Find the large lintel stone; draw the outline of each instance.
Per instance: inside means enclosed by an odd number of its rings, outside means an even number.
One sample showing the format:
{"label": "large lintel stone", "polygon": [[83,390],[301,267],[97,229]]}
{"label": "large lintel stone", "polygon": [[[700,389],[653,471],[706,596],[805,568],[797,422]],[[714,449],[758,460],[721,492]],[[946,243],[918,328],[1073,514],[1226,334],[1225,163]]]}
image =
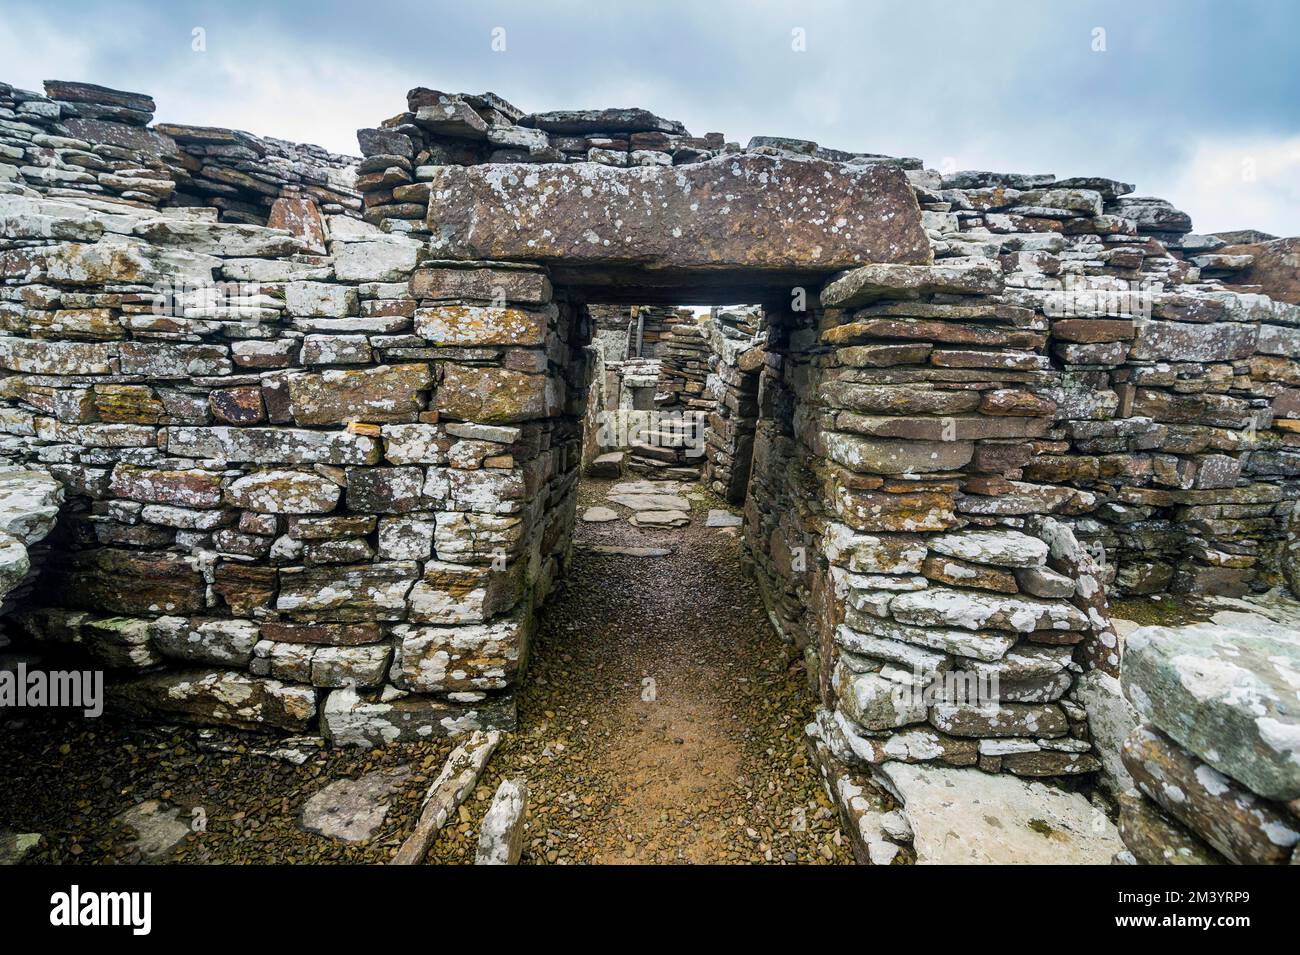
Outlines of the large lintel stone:
{"label": "large lintel stone", "polygon": [[903,171],[886,165],[851,167],[814,159],[738,154],[690,165],[619,168],[595,164],[498,164],[437,167],[433,180],[428,219],[434,255],[464,259],[564,260],[569,264],[637,264],[654,269],[836,270],[867,262],[927,263],[931,254],[916,201]]}

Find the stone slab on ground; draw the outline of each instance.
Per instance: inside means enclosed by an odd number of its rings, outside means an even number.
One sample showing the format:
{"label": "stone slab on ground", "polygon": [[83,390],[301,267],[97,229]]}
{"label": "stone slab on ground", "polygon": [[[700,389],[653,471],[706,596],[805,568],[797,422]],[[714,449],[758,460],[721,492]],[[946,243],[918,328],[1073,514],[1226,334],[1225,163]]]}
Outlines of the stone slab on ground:
{"label": "stone slab on ground", "polygon": [[1006,775],[995,775],[976,770],[888,762],[878,768],[879,779],[900,801],[913,833],[918,864],[1110,864],[1112,857],[1125,848],[1114,825],[1081,795]]}
{"label": "stone slab on ground", "polygon": [[181,808],[171,807],[154,798],[137,804],[119,815],[117,821],[134,831],[136,837],[135,846],[144,862],[153,862],[164,858],[192,831],[189,822],[181,818]]}
{"label": "stone slab on ground", "polygon": [[1175,627],[1149,626],[1128,635],[1122,668],[1122,681],[1125,693],[1140,715],[1205,762],[1266,798],[1284,801],[1300,798],[1300,642],[1300,631],[1255,618],[1230,627],[1222,623],[1201,623]]}
{"label": "stone slab on ground", "polygon": [[689,501],[680,495],[670,494],[648,493],[644,494],[608,494],[608,500],[636,511],[658,510],[669,511],[690,511]]}
{"label": "stone slab on ground", "polygon": [[672,494],[683,494],[690,485],[678,481],[666,480],[662,481],[650,480],[640,480],[636,481],[621,482],[609,487],[608,496],[619,495]]}
{"label": "stone slab on ground", "polygon": [[722,528],[739,526],[743,524],[743,518],[726,510],[718,509],[710,509],[706,519],[705,526]]}
{"label": "stone slab on ground", "polygon": [[592,523],[602,523],[617,520],[619,519],[619,513],[610,508],[598,506],[594,506],[586,509],[582,515],[582,521]]}
{"label": "stone slab on ground", "polygon": [[329,783],[306,800],[301,815],[303,829],[348,842],[363,842],[369,840],[384,821],[390,806],[383,800],[411,774],[408,765],[388,770],[370,772],[357,779],[340,779]]}
{"label": "stone slab on ground", "polygon": [[648,510],[636,512],[630,519],[631,524],[638,526],[661,527],[680,527],[688,525],[690,521],[689,513],[682,510],[666,509],[668,510]]}
{"label": "stone slab on ground", "polygon": [[38,846],[43,837],[40,833],[30,833],[0,832],[0,865],[15,865],[22,861],[25,856]]}
{"label": "stone slab on ground", "polygon": [[484,817],[479,837],[475,862],[481,865],[516,865],[521,855],[525,825],[528,789],[525,779],[520,778],[502,780]]}

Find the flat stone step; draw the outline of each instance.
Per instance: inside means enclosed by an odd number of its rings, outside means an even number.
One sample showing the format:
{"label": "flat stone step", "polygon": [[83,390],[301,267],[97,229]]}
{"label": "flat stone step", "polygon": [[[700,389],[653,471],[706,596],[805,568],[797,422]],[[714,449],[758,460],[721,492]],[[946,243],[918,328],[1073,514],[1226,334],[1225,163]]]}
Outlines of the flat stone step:
{"label": "flat stone step", "polygon": [[912,832],[917,864],[1041,864],[1108,865],[1125,848],[1114,825],[1082,795],[1006,774],[988,774],[979,770],[887,762],[879,767],[880,782],[898,798]]}

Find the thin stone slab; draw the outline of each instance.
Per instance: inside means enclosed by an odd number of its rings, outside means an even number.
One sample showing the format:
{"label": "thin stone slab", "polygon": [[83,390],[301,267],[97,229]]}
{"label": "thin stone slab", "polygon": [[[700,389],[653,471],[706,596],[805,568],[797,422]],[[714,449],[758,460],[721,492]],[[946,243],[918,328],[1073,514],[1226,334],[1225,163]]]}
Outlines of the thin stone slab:
{"label": "thin stone slab", "polygon": [[367,842],[383,822],[390,807],[385,800],[392,791],[404,782],[410,773],[410,767],[402,766],[391,770],[370,772],[356,780],[342,779],[331,782],[315,793],[305,802],[301,816],[301,824],[304,829],[347,842]]}
{"label": "thin stone slab", "polygon": [[681,482],[669,481],[639,480],[639,481],[620,482],[612,486],[609,491],[609,495],[624,494],[642,495],[647,494],[682,494],[688,486]]}
{"label": "thin stone slab", "polygon": [[525,826],[528,789],[524,778],[503,780],[496,792],[484,818],[478,841],[475,863],[481,865],[516,865],[521,855]]}
{"label": "thin stone slab", "polygon": [[743,524],[743,518],[728,511],[719,509],[710,509],[706,519],[705,526],[722,528],[739,526]]}
{"label": "thin stone slab", "polygon": [[637,511],[654,510],[664,510],[689,511],[690,505],[686,498],[677,495],[663,494],[610,494],[607,499],[613,502]]}
{"label": "thin stone slab", "polygon": [[679,527],[688,525],[690,521],[689,514],[683,511],[670,509],[666,510],[652,510],[638,511],[630,518],[630,522],[637,526],[670,527]]}
{"label": "thin stone slab", "polygon": [[582,521],[592,523],[602,523],[617,520],[619,519],[619,513],[610,508],[598,506],[594,506],[586,509],[582,515]]}
{"label": "thin stone slab", "polygon": [[878,768],[881,781],[899,798],[912,831],[918,864],[1039,864],[1106,865],[1124,847],[1114,826],[1081,795],[1006,775],[987,774],[979,770],[887,762]]}
{"label": "thin stone slab", "polygon": [[1206,763],[1264,797],[1285,802],[1300,797],[1300,645],[1300,631],[1243,616],[1237,626],[1206,623],[1175,627],[1149,626],[1133,632],[1127,638],[1121,678],[1125,694],[1145,720],[1153,724]]}

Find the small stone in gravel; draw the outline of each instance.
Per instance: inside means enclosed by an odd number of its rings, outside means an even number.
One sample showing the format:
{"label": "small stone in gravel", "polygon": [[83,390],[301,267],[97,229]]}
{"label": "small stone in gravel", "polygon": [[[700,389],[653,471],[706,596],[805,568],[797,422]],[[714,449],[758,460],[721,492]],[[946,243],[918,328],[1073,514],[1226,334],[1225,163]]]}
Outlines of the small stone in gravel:
{"label": "small stone in gravel", "polygon": [[582,515],[582,520],[586,522],[601,523],[616,520],[620,517],[617,512],[610,508],[601,506],[594,506],[586,509]]}
{"label": "small stone in gravel", "polygon": [[303,829],[349,842],[364,842],[371,838],[388,813],[389,805],[381,801],[394,789],[405,781],[410,772],[410,767],[402,766],[390,770],[371,772],[356,780],[342,779],[330,783],[308,799],[304,805],[302,815]]}

